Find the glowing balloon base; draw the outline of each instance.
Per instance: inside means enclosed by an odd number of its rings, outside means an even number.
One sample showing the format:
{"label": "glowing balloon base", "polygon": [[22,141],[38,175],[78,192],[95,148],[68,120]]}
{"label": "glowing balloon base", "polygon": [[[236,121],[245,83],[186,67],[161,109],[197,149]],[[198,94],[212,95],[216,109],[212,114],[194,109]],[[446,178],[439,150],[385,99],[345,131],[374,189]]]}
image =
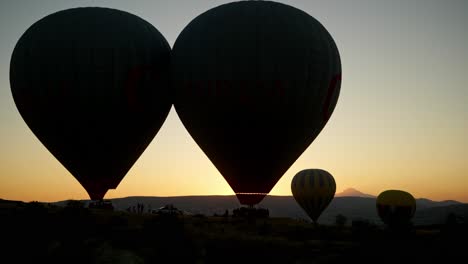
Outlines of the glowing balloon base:
{"label": "glowing balloon base", "polygon": [[103,199],[105,195],[109,189],[115,189],[115,187],[113,188],[109,188],[109,186],[113,186],[116,184],[112,184],[107,181],[99,181],[95,183],[88,181],[83,181],[82,185],[85,189],[90,197],[91,200],[96,201],[103,201]]}
{"label": "glowing balloon base", "polygon": [[253,205],[260,203],[268,193],[236,193],[236,195],[239,201],[242,205],[247,205],[251,207],[253,207]]}

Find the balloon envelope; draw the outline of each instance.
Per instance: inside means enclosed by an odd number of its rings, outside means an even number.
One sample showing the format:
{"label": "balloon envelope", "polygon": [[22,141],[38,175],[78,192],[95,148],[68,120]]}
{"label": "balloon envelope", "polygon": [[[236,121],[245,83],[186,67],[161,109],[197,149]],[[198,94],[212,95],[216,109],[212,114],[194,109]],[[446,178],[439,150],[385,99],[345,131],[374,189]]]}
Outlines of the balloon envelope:
{"label": "balloon envelope", "polygon": [[381,193],[377,198],[376,203],[377,211],[379,216],[385,224],[390,225],[395,225],[408,223],[414,215],[416,208],[416,202],[413,196],[409,193],[404,191],[398,190],[388,190]]}
{"label": "balloon envelope", "polygon": [[149,144],[160,128],[168,113],[172,103],[169,94],[170,47],[162,35],[150,24],[137,16],[118,10],[103,8],[76,8],[62,11],[49,15],[32,25],[22,36],[16,45],[11,59],[10,72],[11,89],[15,103],[23,119],[38,138],[45,146],[75,177],[87,191],[92,199],[102,199],[108,189],[116,188],[120,181]]}
{"label": "balloon envelope", "polygon": [[291,165],[313,141],[325,125],[334,109],[339,95],[341,80],[341,67],[339,53],[331,36],[319,22],[304,12],[288,5],[266,1],[243,1],[221,5],[202,14],[189,23],[176,40],[173,49],[173,73],[176,95],[174,104],[179,117],[190,134],[231,186],[242,204],[255,204],[261,201]]}
{"label": "balloon envelope", "polygon": [[336,184],[332,175],[327,171],[319,169],[307,169],[299,172],[295,175],[291,183],[291,189],[294,197],[297,202],[315,223],[319,217],[332,200],[336,191]]}

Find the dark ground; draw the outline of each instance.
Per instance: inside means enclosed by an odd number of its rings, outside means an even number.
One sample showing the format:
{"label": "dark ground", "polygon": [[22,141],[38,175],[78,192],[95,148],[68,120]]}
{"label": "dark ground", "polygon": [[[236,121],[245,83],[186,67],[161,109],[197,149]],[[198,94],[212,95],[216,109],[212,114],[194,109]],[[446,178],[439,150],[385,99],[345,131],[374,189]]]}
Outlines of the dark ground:
{"label": "dark ground", "polygon": [[468,249],[465,242],[468,234],[467,225],[455,221],[446,225],[428,226],[417,226],[406,232],[397,233],[389,231],[365,221],[355,222],[350,226],[315,226],[307,222],[284,218],[252,219],[229,217],[209,217],[201,215],[183,216],[164,216],[95,210],[85,208],[48,206],[38,203],[2,202],[0,209],[1,247],[3,263],[59,263],[411,263],[467,263]]}

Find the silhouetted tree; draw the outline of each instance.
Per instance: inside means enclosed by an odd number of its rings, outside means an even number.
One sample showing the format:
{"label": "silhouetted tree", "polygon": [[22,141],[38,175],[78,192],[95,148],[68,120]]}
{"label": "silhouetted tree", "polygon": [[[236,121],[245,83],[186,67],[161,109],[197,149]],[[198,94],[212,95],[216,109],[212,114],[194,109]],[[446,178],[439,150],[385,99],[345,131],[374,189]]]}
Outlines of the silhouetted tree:
{"label": "silhouetted tree", "polygon": [[336,226],[341,228],[345,226],[347,221],[347,217],[341,214],[337,214],[335,218],[335,222]]}
{"label": "silhouetted tree", "polygon": [[446,233],[453,235],[456,231],[458,226],[458,217],[455,213],[451,212],[446,216],[446,218],[445,225],[443,229]]}
{"label": "silhouetted tree", "polygon": [[447,215],[445,224],[448,226],[453,226],[457,224],[457,215],[455,213],[451,212]]}

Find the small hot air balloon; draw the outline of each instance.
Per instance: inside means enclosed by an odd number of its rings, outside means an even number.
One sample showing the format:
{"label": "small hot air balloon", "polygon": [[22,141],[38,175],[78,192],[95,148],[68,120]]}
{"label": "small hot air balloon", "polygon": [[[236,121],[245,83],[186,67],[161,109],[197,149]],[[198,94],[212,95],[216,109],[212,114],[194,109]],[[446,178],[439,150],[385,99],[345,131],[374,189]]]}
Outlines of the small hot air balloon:
{"label": "small hot air balloon", "polygon": [[241,1],[222,5],[207,11],[190,22],[178,37],[173,47],[172,60],[175,97],[174,106],[183,124],[196,142],[224,177],[236,194],[241,204],[253,205],[258,203],[264,198],[293,163],[314,140],[326,124],[337,103],[341,82],[341,65],[338,50],[330,34],[318,21],[303,11],[284,4],[267,1]]}
{"label": "small hot air balloon", "polygon": [[172,103],[169,91],[170,73],[170,46],[157,29],[142,19],[129,13],[113,9],[92,7],[68,9],[49,15],[35,23],[22,35],[15,47],[10,63],[10,79],[12,94],[16,105],[22,117],[32,131],[49,151],[70,171],[86,190],[93,200],[98,200],[103,198],[108,189],[114,189],[139,157],[157,133],[168,114]]}
{"label": "small hot air balloon", "polygon": [[327,171],[319,169],[307,169],[299,172],[293,178],[291,185],[293,196],[297,202],[315,223],[321,214],[333,199],[336,191],[336,184],[332,175]]}
{"label": "small hot air balloon", "polygon": [[413,196],[409,193],[404,191],[398,190],[388,190],[383,192],[377,197],[376,204],[378,214],[384,223],[391,227],[395,227],[408,225],[411,219],[414,215],[416,208],[416,202]]}

